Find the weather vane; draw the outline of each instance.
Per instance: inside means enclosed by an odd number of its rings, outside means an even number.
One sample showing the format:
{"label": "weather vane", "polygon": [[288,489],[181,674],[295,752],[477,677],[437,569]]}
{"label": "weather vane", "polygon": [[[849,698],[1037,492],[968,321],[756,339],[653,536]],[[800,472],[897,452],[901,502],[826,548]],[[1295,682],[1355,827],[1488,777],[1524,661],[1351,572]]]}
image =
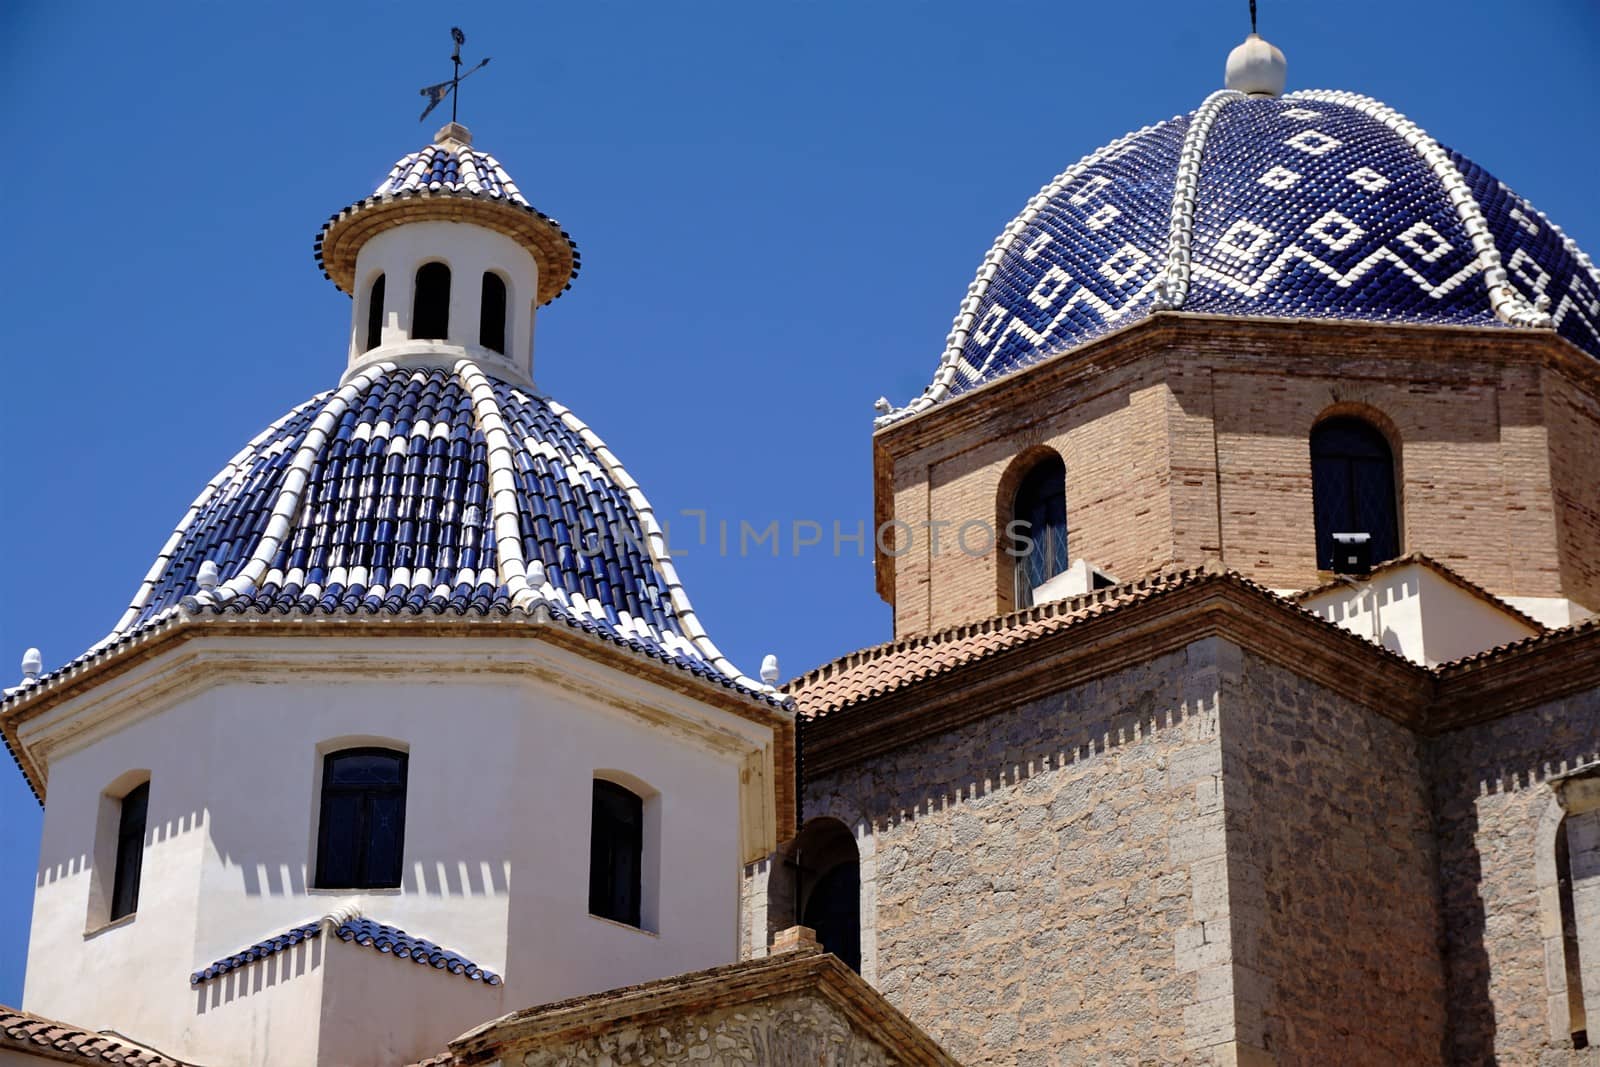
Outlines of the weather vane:
{"label": "weather vane", "polygon": [[452,111],[451,122],[456,122],[459,94],[459,83],[467,77],[484,67],[490,62],[490,58],[485,58],[463,74],[461,67],[461,47],[465,42],[465,36],[460,28],[452,27],[451,34],[454,44],[452,56],[454,71],[452,79],[420,89],[420,93],[428,99],[428,104],[418,121],[425,120],[432,110],[447,97],[451,97]]}

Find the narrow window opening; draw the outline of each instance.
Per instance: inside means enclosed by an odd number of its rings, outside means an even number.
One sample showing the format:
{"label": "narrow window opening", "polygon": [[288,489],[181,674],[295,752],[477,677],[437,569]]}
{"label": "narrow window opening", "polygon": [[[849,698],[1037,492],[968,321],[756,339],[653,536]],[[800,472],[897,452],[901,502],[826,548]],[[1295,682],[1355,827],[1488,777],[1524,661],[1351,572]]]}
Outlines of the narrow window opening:
{"label": "narrow window opening", "polygon": [[593,915],[637,927],[641,926],[643,845],[643,799],[624,787],[603,779],[596,779],[593,784],[589,889],[589,911]]}
{"label": "narrow window opening", "polygon": [[507,328],[506,313],[508,304],[506,285],[503,279],[493,272],[485,272],[482,279],[480,318],[480,345],[504,355]]}
{"label": "narrow window opening", "polygon": [[1064,461],[1058,456],[1049,456],[1027,471],[1014,499],[1013,518],[1031,541],[1031,548],[1016,559],[1014,604],[1019,609],[1032,606],[1034,589],[1068,568]]}
{"label": "narrow window opening", "polygon": [[1366,533],[1370,538],[1370,560],[1376,564],[1399,556],[1398,513],[1393,455],[1386,439],[1376,428],[1357,418],[1335,417],[1318,424],[1311,433],[1312,471],[1317,561],[1320,570],[1334,570],[1337,533]]}
{"label": "narrow window opening", "polygon": [[385,275],[381,274],[371,284],[368,301],[368,313],[366,329],[365,351],[369,351],[381,345],[384,317]]}
{"label": "narrow window opening", "polygon": [[1556,866],[1567,1002],[1569,1014],[1569,1031],[1575,1049],[1585,1049],[1588,1045],[1586,1013],[1583,995],[1580,943],[1576,918],[1568,834],[1568,820],[1564,817],[1555,835]]}
{"label": "narrow window opening", "polygon": [[148,811],[149,782],[145,782],[129,791],[121,800],[119,814],[110,920],[114,921],[137,912]]}
{"label": "narrow window opening", "polygon": [[800,923],[814,930],[822,948],[859,973],[861,969],[861,891],[859,852],[854,838],[844,825],[833,819],[823,818],[808,824],[797,839],[794,857]]}
{"label": "narrow window opening", "polygon": [[431,262],[421,266],[416,273],[414,296],[412,338],[422,340],[446,340],[449,335],[449,318],[451,275],[449,267],[443,263]]}
{"label": "narrow window opening", "polygon": [[359,748],[330,753],[324,759],[319,826],[316,884],[318,888],[393,888],[401,885],[408,755],[383,748]]}

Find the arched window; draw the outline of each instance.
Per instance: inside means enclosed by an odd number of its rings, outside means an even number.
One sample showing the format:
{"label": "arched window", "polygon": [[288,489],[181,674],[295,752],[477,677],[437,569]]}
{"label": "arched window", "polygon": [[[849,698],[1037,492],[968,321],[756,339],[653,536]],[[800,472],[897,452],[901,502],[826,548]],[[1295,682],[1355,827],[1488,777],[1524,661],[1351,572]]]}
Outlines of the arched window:
{"label": "arched window", "polygon": [[1569,1030],[1576,1048],[1582,1049],[1588,1046],[1585,1003],[1583,998],[1581,949],[1574,896],[1573,878],[1568,831],[1570,818],[1563,818],[1557,829],[1555,858],[1558,900],[1562,935],[1561,946],[1568,1008]]}
{"label": "arched window", "polygon": [[379,274],[370,287],[368,302],[368,312],[366,330],[365,350],[369,351],[381,345],[384,316],[385,275]]}
{"label": "arched window", "polygon": [[316,883],[317,888],[394,888],[400,885],[402,871],[408,754],[383,748],[355,748],[329,753],[324,759],[319,826]]}
{"label": "arched window", "polygon": [[1376,428],[1359,418],[1337,417],[1320,422],[1310,434],[1317,561],[1320,570],[1334,570],[1336,533],[1367,533],[1370,538],[1370,559],[1375,563],[1392,559],[1400,554],[1394,464],[1389,444]]}
{"label": "arched window", "polygon": [[412,338],[422,340],[443,340],[449,337],[449,321],[451,274],[449,267],[441,262],[430,262],[421,266],[416,273],[413,306]]}
{"label": "arched window", "polygon": [[589,891],[589,911],[593,915],[637,927],[641,927],[644,829],[643,798],[617,783],[598,778],[593,781]]}
{"label": "arched window", "polygon": [[505,350],[507,295],[506,284],[500,276],[492,272],[484,272],[482,280],[480,315],[480,337],[479,342],[482,346],[503,354]]}
{"label": "arched window", "polygon": [[1068,562],[1064,464],[1060,456],[1052,455],[1038,461],[1024,476],[1015,496],[1012,518],[1024,525],[1023,530],[1032,543],[1028,551],[1016,559],[1015,606],[1020,609],[1031,605],[1034,589],[1066,569]]}
{"label": "arched window", "polygon": [[859,973],[861,969],[861,929],[859,853],[854,838],[844,825],[832,819],[820,819],[808,825],[796,841],[795,857],[797,870],[800,923],[816,931],[820,946]]}
{"label": "arched window", "polygon": [[132,789],[121,798],[119,809],[112,894],[109,920],[114,921],[137,912],[148,811],[149,782],[146,781]]}

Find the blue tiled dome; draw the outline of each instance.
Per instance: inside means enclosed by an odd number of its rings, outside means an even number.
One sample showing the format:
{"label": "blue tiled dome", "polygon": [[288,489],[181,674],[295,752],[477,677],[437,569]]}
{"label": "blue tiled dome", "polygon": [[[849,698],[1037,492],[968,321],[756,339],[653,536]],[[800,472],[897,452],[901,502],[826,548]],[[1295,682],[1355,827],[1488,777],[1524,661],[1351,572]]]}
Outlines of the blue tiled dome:
{"label": "blue tiled dome", "polygon": [[448,369],[402,369],[381,363],[293,409],[247,445],[205,488],[182,519],[108,641],[132,634],[174,612],[489,615],[543,607],[564,621],[715,680],[755,687],[718,652],[699,625],[674,569],[647,500],[613,454],[574,414],[554,401],[488,377],[470,360]]}
{"label": "blue tiled dome", "polygon": [[1600,276],[1586,256],[1551,222],[1472,161],[1439,145],[1406,118],[1372,99],[1342,92],[1306,91],[1269,99],[1224,89],[1194,112],[1134,132],[1083,159],[1045,186],[998,238],[967,293],[933,383],[921,397],[879,421],[890,422],[1162,309],[1245,316],[1345,319],[1378,322],[1552,328],[1579,348],[1600,356]]}

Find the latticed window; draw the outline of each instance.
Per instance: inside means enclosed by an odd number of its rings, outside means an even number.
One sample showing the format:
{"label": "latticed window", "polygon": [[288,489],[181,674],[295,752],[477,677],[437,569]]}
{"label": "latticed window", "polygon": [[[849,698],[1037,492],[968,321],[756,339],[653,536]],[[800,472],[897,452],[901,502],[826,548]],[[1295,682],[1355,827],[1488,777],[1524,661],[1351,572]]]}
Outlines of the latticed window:
{"label": "latticed window", "polygon": [[1064,463],[1059,456],[1049,456],[1033,466],[1024,477],[1015,497],[1014,519],[1025,525],[1026,536],[1032,541],[1031,549],[1017,560],[1015,602],[1017,608],[1031,606],[1034,589],[1067,568],[1068,562]]}
{"label": "latticed window", "polygon": [[382,748],[356,748],[331,753],[325,756],[321,794],[316,886],[320,888],[392,888],[401,885],[406,795],[407,754]]}
{"label": "latticed window", "polygon": [[1377,429],[1358,418],[1338,417],[1320,423],[1311,431],[1311,446],[1316,546],[1319,569],[1334,570],[1336,533],[1366,533],[1370,536],[1371,560],[1375,563],[1392,559],[1399,555],[1398,515],[1393,457],[1388,442]]}
{"label": "latticed window", "polygon": [[621,785],[598,778],[593,784],[589,894],[589,910],[591,914],[637,927],[641,926],[643,837],[643,799]]}
{"label": "latticed window", "polygon": [[120,803],[110,919],[114,921],[137,911],[148,810],[149,783],[145,782],[129,791],[122,799]]}

